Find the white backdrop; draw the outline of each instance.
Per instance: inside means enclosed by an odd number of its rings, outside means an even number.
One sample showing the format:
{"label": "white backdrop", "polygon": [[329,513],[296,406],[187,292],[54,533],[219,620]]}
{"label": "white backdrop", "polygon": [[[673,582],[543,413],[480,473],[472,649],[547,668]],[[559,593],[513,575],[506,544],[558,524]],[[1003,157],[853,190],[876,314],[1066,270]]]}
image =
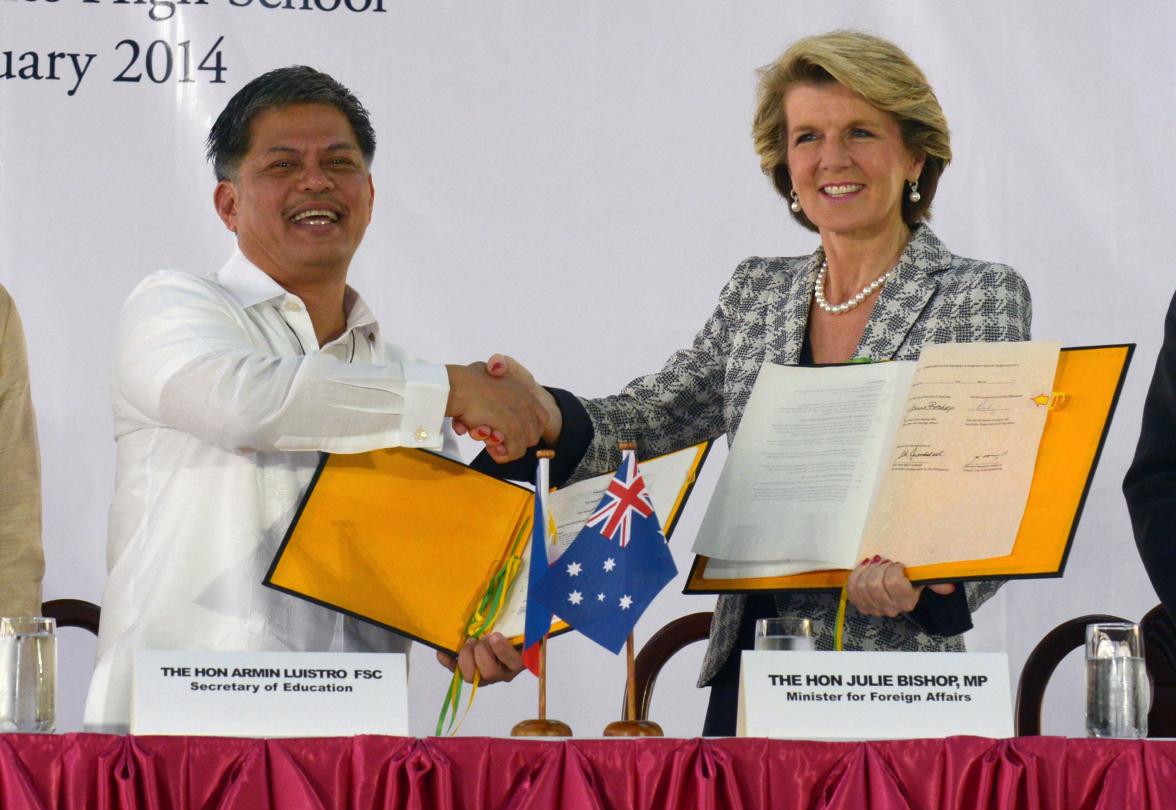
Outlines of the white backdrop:
{"label": "white backdrop", "polygon": [[[1098,611],[1139,618],[1156,600],[1135,551],[1119,486],[1132,454],[1173,279],[1172,135],[1176,113],[1176,7],[1161,3],[1043,2],[696,2],[477,3],[369,0],[366,12],[263,8],[260,0],[203,0],[176,7],[104,0],[22,0],[0,3],[0,280],[14,295],[26,325],[43,460],[47,597],[102,598],[106,511],[114,471],[108,384],[113,330],[121,302],[139,279],[162,266],[204,274],[218,268],[233,244],[211,209],[212,174],[202,158],[206,129],[233,91],[264,70],[292,63],[315,64],[353,88],[372,111],[380,142],[375,164],[376,216],[351,272],[391,338],[436,361],[466,362],[500,349],[525,360],[541,380],[589,395],[609,394],[692,338],[737,262],[748,255],[793,255],[811,252],[816,238],[794,224],[758,168],[749,133],[757,69],[798,36],[843,26],[870,30],[899,42],[928,73],[951,122],[956,158],[942,182],[932,225],[954,252],[1009,263],[1025,274],[1035,299],[1034,335],[1076,345],[1137,340],[1138,349],[1064,579],[1012,583],[977,615],[972,648],[1008,651],[1014,682],[1027,651],[1048,628],[1071,616]],[[552,643],[550,712],[591,737],[619,713],[624,661],[577,637]],[[706,695],[692,688],[702,648],[697,645],[663,672],[652,713],[672,735],[700,730]],[[461,733],[500,734],[534,711],[534,680],[525,676],[482,692]],[[80,632],[67,630],[62,640],[62,729],[76,729],[94,647]],[[412,731],[430,734],[446,683],[429,650],[417,648],[411,665]],[[1081,733],[1081,669],[1071,657],[1047,697],[1046,732]],[[711,607],[714,598],[681,596],[681,574],[637,627],[638,644],[671,617]],[[680,570],[688,569],[690,544],[724,453],[713,457],[673,542]],[[224,84],[195,67],[220,36]],[[70,57],[55,59],[56,79],[49,78],[49,52],[95,54],[79,82]],[[181,83],[186,49],[194,82]],[[121,70],[140,82],[115,82]]]}

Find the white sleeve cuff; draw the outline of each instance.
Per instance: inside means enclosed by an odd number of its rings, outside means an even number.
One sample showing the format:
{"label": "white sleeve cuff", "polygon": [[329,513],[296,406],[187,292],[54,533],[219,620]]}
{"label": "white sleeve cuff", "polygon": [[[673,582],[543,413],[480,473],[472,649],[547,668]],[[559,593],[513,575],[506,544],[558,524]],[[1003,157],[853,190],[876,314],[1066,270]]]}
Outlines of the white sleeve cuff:
{"label": "white sleeve cuff", "polygon": [[404,405],[401,420],[401,442],[403,446],[433,449],[440,449],[443,444],[443,432],[444,414],[449,394],[448,373],[444,365],[405,363],[403,367],[404,379]]}

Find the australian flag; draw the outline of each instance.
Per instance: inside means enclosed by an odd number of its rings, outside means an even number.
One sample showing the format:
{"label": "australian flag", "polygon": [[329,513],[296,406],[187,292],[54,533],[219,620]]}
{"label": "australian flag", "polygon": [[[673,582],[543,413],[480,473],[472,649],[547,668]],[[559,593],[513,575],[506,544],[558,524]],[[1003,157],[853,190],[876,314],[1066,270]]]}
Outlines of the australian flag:
{"label": "australian flag", "polygon": [[621,464],[597,508],[573,542],[533,587],[534,598],[580,632],[615,653],[620,651],[633,627],[650,602],[675,575],[677,571],[632,450],[625,450]]}

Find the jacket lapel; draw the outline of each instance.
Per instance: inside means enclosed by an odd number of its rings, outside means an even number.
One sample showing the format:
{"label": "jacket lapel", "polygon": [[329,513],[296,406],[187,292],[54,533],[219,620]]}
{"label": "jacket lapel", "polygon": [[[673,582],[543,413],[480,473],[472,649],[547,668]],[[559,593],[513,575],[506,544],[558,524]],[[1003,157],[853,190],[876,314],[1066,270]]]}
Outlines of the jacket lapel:
{"label": "jacket lapel", "polygon": [[767,315],[767,327],[765,337],[765,361],[786,365],[796,365],[799,361],[810,310],[815,272],[824,254],[819,248],[808,260],[783,274],[778,283],[786,287],[777,295],[768,299],[787,302],[782,306],[771,307]]}
{"label": "jacket lapel", "polygon": [[951,253],[925,225],[918,225],[899,260],[898,272],[884,287],[877,301],[855,352],[855,357],[867,357],[874,360],[892,359],[896,355],[911,329],[931,300],[938,286],[938,275],[951,266]]}

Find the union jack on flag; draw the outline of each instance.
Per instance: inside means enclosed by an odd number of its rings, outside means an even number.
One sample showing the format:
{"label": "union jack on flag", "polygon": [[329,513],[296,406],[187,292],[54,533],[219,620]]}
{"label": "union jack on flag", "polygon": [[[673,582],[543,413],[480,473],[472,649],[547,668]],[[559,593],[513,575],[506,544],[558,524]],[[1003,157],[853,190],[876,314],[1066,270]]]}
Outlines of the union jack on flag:
{"label": "union jack on flag", "polygon": [[634,512],[648,519],[654,512],[652,502],[636,465],[635,454],[626,454],[621,466],[605,491],[602,503],[586,522],[585,526],[596,527],[605,524],[597,530],[609,540],[618,541],[622,549],[629,544]]}

